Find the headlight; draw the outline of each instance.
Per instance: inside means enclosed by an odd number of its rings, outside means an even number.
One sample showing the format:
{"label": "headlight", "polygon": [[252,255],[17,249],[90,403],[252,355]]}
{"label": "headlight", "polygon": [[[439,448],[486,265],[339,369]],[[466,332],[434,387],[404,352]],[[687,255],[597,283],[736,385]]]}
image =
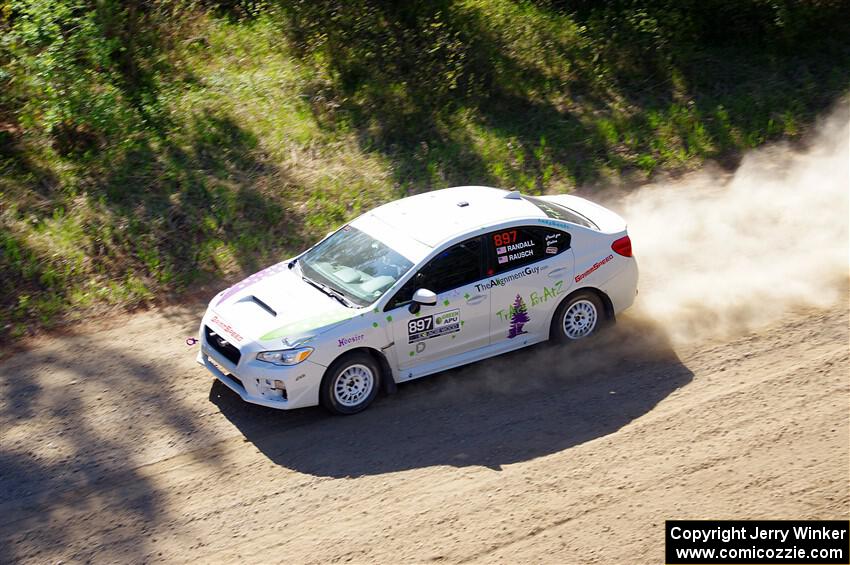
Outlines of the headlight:
{"label": "headlight", "polygon": [[314,350],[312,347],[300,347],[302,348],[261,352],[257,354],[256,358],[261,361],[277,365],[286,366],[296,365],[307,359]]}

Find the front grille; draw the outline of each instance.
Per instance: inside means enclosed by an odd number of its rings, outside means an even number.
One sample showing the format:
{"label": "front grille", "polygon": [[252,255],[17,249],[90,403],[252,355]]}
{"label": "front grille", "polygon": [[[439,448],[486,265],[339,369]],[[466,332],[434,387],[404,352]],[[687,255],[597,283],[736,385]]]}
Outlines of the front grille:
{"label": "front grille", "polygon": [[230,343],[207,326],[204,326],[205,337],[208,344],[232,363],[234,366],[238,364],[241,356],[239,349]]}

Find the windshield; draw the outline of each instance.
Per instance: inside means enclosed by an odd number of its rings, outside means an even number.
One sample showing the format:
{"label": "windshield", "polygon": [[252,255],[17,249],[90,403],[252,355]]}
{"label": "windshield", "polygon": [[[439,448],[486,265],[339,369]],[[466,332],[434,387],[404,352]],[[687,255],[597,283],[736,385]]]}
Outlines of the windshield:
{"label": "windshield", "polygon": [[360,306],[365,306],[372,303],[379,298],[412,267],[412,263],[397,252],[365,233],[351,226],[345,226],[304,254],[299,260],[303,273],[306,277],[340,292],[350,301]]}

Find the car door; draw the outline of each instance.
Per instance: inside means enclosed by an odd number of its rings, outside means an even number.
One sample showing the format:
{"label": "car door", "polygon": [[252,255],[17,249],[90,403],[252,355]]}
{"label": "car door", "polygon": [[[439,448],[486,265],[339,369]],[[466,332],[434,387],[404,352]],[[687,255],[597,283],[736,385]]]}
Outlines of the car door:
{"label": "car door", "polygon": [[496,273],[490,278],[491,312],[491,344],[504,343],[507,347],[509,342],[530,343],[548,338],[551,314],[572,286],[574,260],[568,232],[541,226],[516,226],[489,233],[483,237],[491,268]]}
{"label": "car door", "polygon": [[[393,335],[400,370],[415,368],[488,345],[490,332],[490,296],[482,284],[486,259],[481,237],[475,237],[451,246],[439,253],[413,276],[388,303],[386,310]],[[412,314],[409,307],[413,293],[420,288],[431,290],[437,295],[437,303],[433,306],[422,306],[418,312]]]}

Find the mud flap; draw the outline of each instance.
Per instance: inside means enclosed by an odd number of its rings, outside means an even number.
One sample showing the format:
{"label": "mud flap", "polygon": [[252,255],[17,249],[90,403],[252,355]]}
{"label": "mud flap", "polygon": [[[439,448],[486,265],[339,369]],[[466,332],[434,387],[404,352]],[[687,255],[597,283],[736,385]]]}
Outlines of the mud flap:
{"label": "mud flap", "polygon": [[397,393],[397,385],[392,377],[391,371],[390,373],[389,371],[385,373],[386,377],[382,381],[381,390],[387,395],[391,395]]}
{"label": "mud flap", "polygon": [[393,378],[393,373],[385,356],[384,351],[395,344],[391,343],[382,349],[381,350],[381,354],[376,356],[379,362],[382,374],[381,383],[381,389],[384,394],[389,395],[395,394],[397,391],[397,385]]}

